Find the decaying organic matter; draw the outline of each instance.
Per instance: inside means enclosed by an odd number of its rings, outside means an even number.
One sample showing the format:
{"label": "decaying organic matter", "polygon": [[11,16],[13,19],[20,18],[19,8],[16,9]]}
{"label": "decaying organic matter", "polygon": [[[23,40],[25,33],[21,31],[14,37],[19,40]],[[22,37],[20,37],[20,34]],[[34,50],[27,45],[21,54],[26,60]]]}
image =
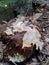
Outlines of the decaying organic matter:
{"label": "decaying organic matter", "polygon": [[[9,25],[7,25],[5,30],[3,32],[1,36],[1,38],[4,40],[2,40],[5,45],[6,43],[6,48],[5,49],[6,55],[9,61],[11,61],[15,63],[16,62],[17,63],[18,62],[19,63],[24,61],[29,58],[30,58],[31,55],[35,53],[36,57],[39,58],[36,56],[38,56],[39,52],[40,51],[41,51],[44,46],[45,41],[44,43],[44,41],[45,39],[43,35],[37,26],[33,25],[34,24],[30,21],[32,20],[27,20],[25,17],[24,21],[21,17],[21,19],[18,19],[13,22],[12,23],[12,24],[8,26]],[[25,21],[25,19],[26,19],[26,20]],[[5,42],[4,43],[4,41],[5,41]],[[37,55],[36,55],[36,54],[37,54]]]}

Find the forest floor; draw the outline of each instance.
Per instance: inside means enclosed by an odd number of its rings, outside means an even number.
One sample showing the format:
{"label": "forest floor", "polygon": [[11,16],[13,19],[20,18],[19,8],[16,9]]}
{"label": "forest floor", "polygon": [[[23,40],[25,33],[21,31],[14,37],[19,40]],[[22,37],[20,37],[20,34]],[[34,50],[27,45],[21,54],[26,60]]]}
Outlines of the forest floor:
{"label": "forest floor", "polygon": [[[43,11],[42,13],[35,13],[33,16],[33,20],[36,22],[33,22],[34,24],[38,26],[46,38],[48,38],[48,43],[49,41],[49,11],[45,10],[47,11]],[[40,63],[42,64],[36,62],[38,61],[34,58],[28,63],[28,61],[26,65],[49,65],[49,57],[47,57],[45,62]],[[0,42],[0,57],[2,60],[3,56],[3,51],[2,47],[2,45],[3,47],[2,42]],[[46,49],[49,55],[49,44],[47,44],[46,47]],[[1,63],[0,61],[0,65],[10,65],[6,63]],[[0,26],[3,31],[5,25],[2,25],[2,27]],[[32,62],[33,61],[35,62]]]}

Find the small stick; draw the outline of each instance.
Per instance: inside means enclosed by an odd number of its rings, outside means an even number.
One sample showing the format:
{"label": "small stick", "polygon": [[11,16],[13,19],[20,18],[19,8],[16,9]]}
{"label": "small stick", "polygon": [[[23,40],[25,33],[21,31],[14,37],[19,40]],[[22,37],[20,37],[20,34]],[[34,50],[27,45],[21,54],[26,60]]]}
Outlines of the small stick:
{"label": "small stick", "polygon": [[41,51],[40,53],[49,57],[49,54],[45,52],[43,52]]}
{"label": "small stick", "polygon": [[1,21],[6,24],[7,24],[7,21]]}

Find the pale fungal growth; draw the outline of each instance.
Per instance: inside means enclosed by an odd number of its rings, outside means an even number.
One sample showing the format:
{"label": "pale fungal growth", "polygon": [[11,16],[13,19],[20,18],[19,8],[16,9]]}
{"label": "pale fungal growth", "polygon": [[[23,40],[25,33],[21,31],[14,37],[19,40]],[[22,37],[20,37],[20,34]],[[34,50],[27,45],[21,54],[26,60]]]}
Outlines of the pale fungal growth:
{"label": "pale fungal growth", "polygon": [[27,26],[26,25],[24,21],[24,23],[22,22],[14,22],[12,26],[10,27],[13,27],[13,33],[12,31],[8,26],[6,31],[4,31],[7,35],[14,34],[14,32],[18,32],[16,31],[20,32],[25,31],[27,32],[24,34],[23,40],[23,44],[22,48],[26,47],[30,47],[31,45],[32,42],[34,46],[35,43],[37,47],[37,50],[39,46],[41,50],[44,43],[43,44],[42,40],[40,41],[41,36],[40,32],[36,29],[36,27],[32,25],[33,26],[33,30],[31,27]]}
{"label": "pale fungal growth", "polygon": [[17,61],[18,62],[23,62],[26,58],[22,55],[21,55],[18,53],[17,52],[16,56],[11,57],[13,56],[9,56],[10,61],[14,62],[13,63]]}
{"label": "pale fungal growth", "polygon": [[[44,43],[41,37],[42,37],[41,33],[39,31],[36,26],[35,27],[32,23],[31,25],[29,21],[22,22],[24,21],[18,21],[20,22],[17,21],[15,22],[13,22],[11,26],[6,28],[7,29],[3,32],[7,34],[7,35],[11,35],[11,33],[14,41],[9,42],[9,46],[8,44],[7,49],[9,49],[9,51],[7,51],[8,55],[8,59],[9,57],[10,61],[15,62],[23,62],[26,58],[31,57],[28,55],[31,55],[31,49],[32,51],[35,44],[36,46],[37,51],[39,47],[40,50],[42,50]],[[14,33],[14,38],[13,36]],[[16,35],[15,33],[16,31]],[[27,24],[28,24],[28,25],[27,26]],[[13,28],[13,29],[12,30],[12,28]],[[10,50],[10,48],[11,48],[11,49]],[[18,50],[17,51],[17,49],[18,49]],[[15,50],[16,50],[16,51],[15,52]],[[13,55],[15,56],[12,56]]]}
{"label": "pale fungal growth", "polygon": [[23,48],[26,47],[30,47],[32,42],[33,45],[36,44],[36,48],[37,50],[39,46],[40,50],[42,50],[42,48],[43,44],[44,44],[42,40],[40,40],[41,36],[41,35],[37,29],[33,27],[34,28],[30,30],[29,28],[29,32],[28,30],[24,35],[23,40]]}
{"label": "pale fungal growth", "polygon": [[47,37],[45,37],[45,41],[49,43],[49,38]]}
{"label": "pale fungal growth", "polygon": [[7,26],[6,31],[3,31],[8,35],[13,34],[12,30],[8,27]]}
{"label": "pale fungal growth", "polygon": [[45,29],[43,28],[44,33],[45,31]]}

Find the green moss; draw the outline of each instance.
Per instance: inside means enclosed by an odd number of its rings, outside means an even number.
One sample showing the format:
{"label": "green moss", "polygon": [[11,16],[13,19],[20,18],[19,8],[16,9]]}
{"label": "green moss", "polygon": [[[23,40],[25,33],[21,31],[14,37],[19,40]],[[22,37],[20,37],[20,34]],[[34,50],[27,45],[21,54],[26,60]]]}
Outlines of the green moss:
{"label": "green moss", "polygon": [[0,21],[4,20],[8,20],[7,21],[14,17],[13,10],[18,8],[18,9],[27,5],[31,5],[31,0],[27,1],[29,0],[0,0]]}

